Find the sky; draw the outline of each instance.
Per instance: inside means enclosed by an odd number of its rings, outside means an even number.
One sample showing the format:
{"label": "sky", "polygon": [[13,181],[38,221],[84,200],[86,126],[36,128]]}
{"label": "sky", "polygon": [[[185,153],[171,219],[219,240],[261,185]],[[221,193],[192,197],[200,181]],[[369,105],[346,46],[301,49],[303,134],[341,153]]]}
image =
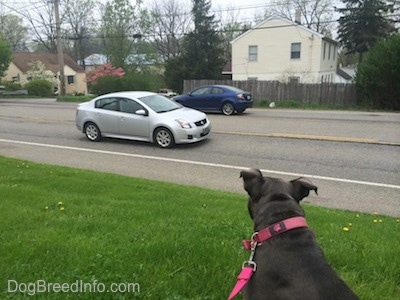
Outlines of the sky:
{"label": "sky", "polygon": [[[221,10],[226,11],[233,10],[234,13],[240,13],[241,19],[246,18],[252,18],[257,13],[261,13],[265,5],[271,0],[248,0],[244,1],[232,0],[211,0],[212,8],[211,10],[215,10],[216,11]],[[0,9],[4,12],[10,11],[10,8],[15,9],[29,9],[29,4],[34,2],[39,3],[44,0],[0,0]],[[144,5],[154,3],[154,1],[158,2],[163,0],[144,0]],[[176,0],[188,3],[192,0]],[[108,0],[96,0],[104,3]],[[62,6],[63,0],[59,0]],[[135,0],[130,1],[135,2]],[[55,0],[48,0],[53,1]]]}
{"label": "sky", "polygon": [[248,0],[244,1],[226,0],[211,0],[212,9],[217,9],[221,8],[224,9],[228,9],[235,8],[235,12],[240,12],[240,14],[243,18],[241,19],[252,19],[257,14],[263,13],[264,8],[269,1],[267,0]]}

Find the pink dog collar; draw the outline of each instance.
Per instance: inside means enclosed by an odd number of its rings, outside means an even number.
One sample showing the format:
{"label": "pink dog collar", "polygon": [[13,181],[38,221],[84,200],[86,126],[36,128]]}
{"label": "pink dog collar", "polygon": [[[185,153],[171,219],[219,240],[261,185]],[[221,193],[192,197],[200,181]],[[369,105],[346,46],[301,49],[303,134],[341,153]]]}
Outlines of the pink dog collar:
{"label": "pink dog collar", "polygon": [[304,217],[293,217],[273,224],[265,228],[260,231],[253,234],[251,240],[244,240],[243,243],[246,250],[251,250],[251,252],[249,260],[244,262],[240,273],[237,279],[237,282],[227,300],[231,300],[238,295],[251,278],[256,270],[256,263],[252,260],[255,254],[256,248],[259,244],[266,241],[271,238],[275,236],[293,229],[300,228],[309,227]]}
{"label": "pink dog collar", "polygon": [[252,237],[252,240],[244,240],[243,243],[246,250],[251,250],[251,242],[256,241],[254,242],[261,243],[277,235],[296,228],[309,227],[304,217],[293,217],[273,224],[265,228],[258,232],[255,232]]}

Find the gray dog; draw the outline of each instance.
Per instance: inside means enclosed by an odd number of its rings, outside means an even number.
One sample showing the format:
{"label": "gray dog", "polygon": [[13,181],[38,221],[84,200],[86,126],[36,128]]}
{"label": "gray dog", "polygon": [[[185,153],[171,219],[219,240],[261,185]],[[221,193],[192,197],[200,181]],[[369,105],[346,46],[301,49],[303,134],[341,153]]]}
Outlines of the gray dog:
{"label": "gray dog", "polygon": [[308,228],[304,216],[304,212],[298,203],[313,190],[317,193],[317,187],[309,180],[303,177],[287,182],[276,178],[264,177],[259,169],[250,169],[239,173],[244,182],[244,188],[249,195],[248,204],[248,211],[254,223],[254,231],[260,234],[254,237],[251,243],[252,254],[249,262],[254,268],[252,276],[243,289],[244,300],[257,300],[266,299],[270,300],[283,299],[321,300],[334,299],[346,300],[351,299],[359,299],[356,295],[335,272],[327,262],[321,249],[316,242],[313,231]]}

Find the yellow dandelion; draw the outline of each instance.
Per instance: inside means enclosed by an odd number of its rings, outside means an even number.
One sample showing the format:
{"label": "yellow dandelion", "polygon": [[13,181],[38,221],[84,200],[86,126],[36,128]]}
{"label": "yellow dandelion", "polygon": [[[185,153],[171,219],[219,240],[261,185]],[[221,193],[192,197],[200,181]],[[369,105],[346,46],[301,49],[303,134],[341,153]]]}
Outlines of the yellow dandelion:
{"label": "yellow dandelion", "polygon": [[396,222],[399,223],[400,223],[400,219],[397,219]]}
{"label": "yellow dandelion", "polygon": [[379,219],[379,223],[382,223],[383,222],[382,219]]}
{"label": "yellow dandelion", "polygon": [[343,231],[348,232],[350,230],[349,227],[343,227]]}
{"label": "yellow dandelion", "polygon": [[64,207],[60,207],[60,210],[63,211],[66,209]]}
{"label": "yellow dandelion", "polygon": [[361,216],[358,214],[356,214],[356,217],[359,218]]}
{"label": "yellow dandelion", "polygon": [[375,211],[374,213],[373,211],[373,215],[378,215],[378,212]]}
{"label": "yellow dandelion", "polygon": [[64,203],[60,201],[59,200],[58,205],[62,205]]}
{"label": "yellow dandelion", "polygon": [[46,206],[44,208],[45,210],[49,210],[47,209],[50,207]]}
{"label": "yellow dandelion", "polygon": [[378,220],[376,219],[373,220],[374,223],[378,223]]}
{"label": "yellow dandelion", "polygon": [[348,226],[351,227],[352,225],[352,223],[349,223]]}

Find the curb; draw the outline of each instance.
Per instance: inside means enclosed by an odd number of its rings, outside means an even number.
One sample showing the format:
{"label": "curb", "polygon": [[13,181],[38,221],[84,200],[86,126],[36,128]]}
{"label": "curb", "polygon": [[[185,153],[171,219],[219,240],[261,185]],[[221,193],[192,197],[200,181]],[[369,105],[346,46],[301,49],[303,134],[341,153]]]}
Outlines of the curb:
{"label": "curb", "polygon": [[240,135],[247,136],[273,137],[276,138],[286,138],[297,139],[316,140],[327,141],[340,142],[359,143],[368,144],[383,145],[396,146],[400,146],[400,143],[392,142],[378,141],[380,140],[361,138],[344,137],[330,136],[306,135],[302,134],[277,133],[248,133],[240,132],[218,131],[213,131],[213,133],[222,134]]}

